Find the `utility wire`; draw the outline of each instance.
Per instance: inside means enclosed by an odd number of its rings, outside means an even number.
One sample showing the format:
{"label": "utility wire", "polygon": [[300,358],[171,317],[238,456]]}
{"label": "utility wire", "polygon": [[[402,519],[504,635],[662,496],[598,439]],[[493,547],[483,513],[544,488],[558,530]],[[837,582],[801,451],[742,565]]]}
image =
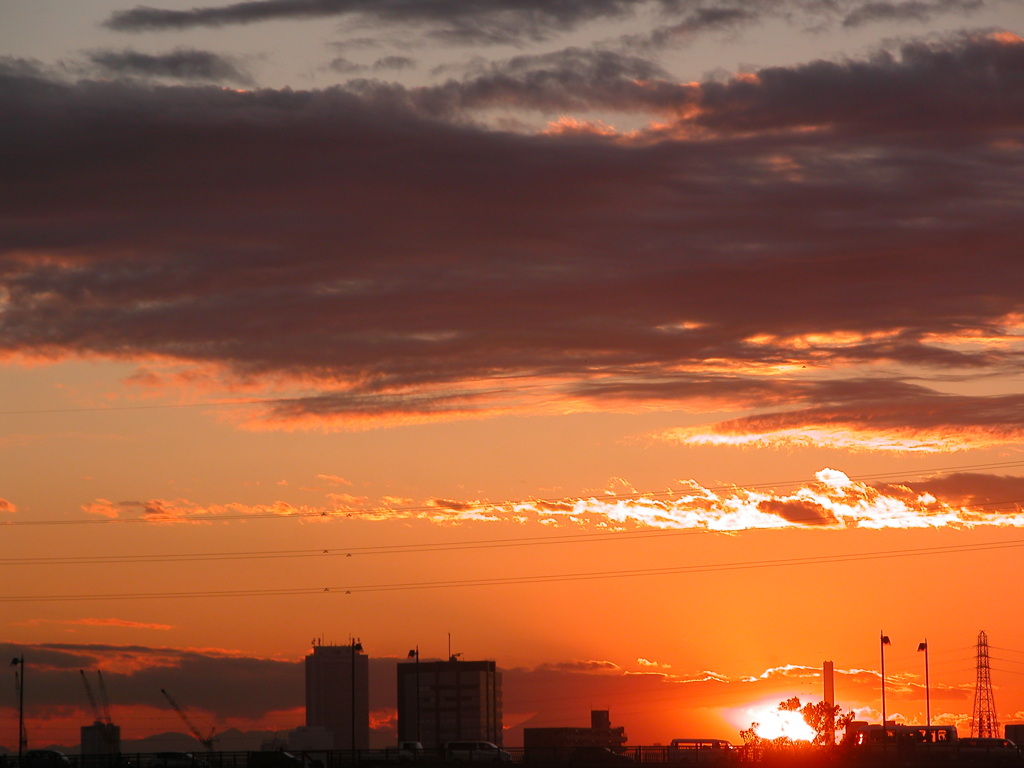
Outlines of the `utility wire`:
{"label": "utility wire", "polygon": [[0,602],[15,603],[169,599],[210,597],[288,596],[325,593],[350,595],[368,593],[482,586],[501,586],[603,579],[698,574],[715,572],[825,564],[917,556],[929,556],[999,549],[1024,546],[1024,539],[1007,542],[880,551],[839,555],[829,555],[703,565],[545,575],[529,575],[459,580],[408,582],[316,588],[310,587],[236,590],[180,591],[173,592],[70,594],[19,596],[0,596]]}
{"label": "utility wire", "polygon": [[442,551],[580,543],[607,542],[615,540],[705,534],[705,529],[625,531],[540,537],[523,537],[507,539],[490,539],[434,544],[411,544],[289,550],[267,550],[228,552],[142,555],[114,555],[12,558],[0,559],[0,565],[63,565],[180,562],[223,560],[325,557],[349,557],[357,555],[376,555],[429,553]]}
{"label": "utility wire", "polygon": [[[35,556],[27,557],[0,558],[0,566],[28,566],[133,564],[271,559],[315,558],[430,553],[452,551],[588,543],[604,543],[638,539],[704,535],[715,531],[705,528],[685,528],[568,534],[494,539],[481,539],[459,542],[425,543],[347,547],[325,547],[290,550],[266,550],[223,552],[114,555]],[[804,518],[790,517],[787,522],[808,524],[820,521],[820,517],[809,516]],[[908,513],[901,516],[889,516],[890,520],[915,519],[920,515]]]}

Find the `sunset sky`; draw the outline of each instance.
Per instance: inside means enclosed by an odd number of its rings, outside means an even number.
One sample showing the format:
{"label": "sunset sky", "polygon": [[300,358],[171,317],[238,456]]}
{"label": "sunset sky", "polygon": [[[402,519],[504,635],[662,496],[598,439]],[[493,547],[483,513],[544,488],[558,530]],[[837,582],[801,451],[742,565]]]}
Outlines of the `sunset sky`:
{"label": "sunset sky", "polygon": [[978,631],[987,631],[1000,722],[1024,722],[1024,628],[1018,615],[1024,558],[1024,2],[1006,0],[154,0],[3,0],[0,12],[0,650],[9,679],[0,695],[0,747],[18,748],[13,658],[25,654],[29,746],[78,745],[78,727],[93,720],[78,670],[102,669],[125,740],[183,727],[159,692],[166,687],[205,728],[288,729],[304,723],[301,663],[313,638],[342,644],[357,636],[373,660],[375,744],[394,739],[394,664],[416,646],[426,658],[494,659],[504,671],[506,744],[521,744],[523,726],[588,725],[590,709],[608,709],[634,745],[702,735],[731,739],[785,698],[822,699],[821,662],[835,662],[837,704],[866,720],[880,719],[879,632],[886,632],[887,713],[899,721],[925,720],[924,640],[929,641],[932,720],[970,729]]}

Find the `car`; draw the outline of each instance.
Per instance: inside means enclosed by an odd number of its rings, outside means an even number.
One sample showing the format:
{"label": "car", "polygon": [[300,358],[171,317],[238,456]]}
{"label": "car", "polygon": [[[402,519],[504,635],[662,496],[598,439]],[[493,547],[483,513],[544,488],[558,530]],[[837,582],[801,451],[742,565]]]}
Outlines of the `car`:
{"label": "car", "polygon": [[402,741],[398,743],[397,754],[397,758],[398,762],[415,762],[423,760],[424,756],[424,749],[421,743],[416,741]]}
{"label": "car", "polygon": [[957,740],[957,753],[961,763],[979,763],[985,765],[999,765],[1019,762],[1019,751],[1014,742],[1008,739],[993,737],[965,737]]}
{"label": "car", "polygon": [[490,742],[476,741],[451,741],[444,744],[443,752],[445,761],[456,762],[465,762],[478,763],[482,762],[495,763],[506,763],[511,761],[511,755]]}
{"label": "car", "polygon": [[249,752],[247,756],[247,764],[248,768],[303,768],[303,762],[300,758],[282,750],[264,750],[262,751]]}
{"label": "car", "polygon": [[25,768],[70,768],[71,763],[68,757],[62,753],[56,750],[40,749],[27,750],[23,758],[22,766]]}
{"label": "car", "polygon": [[207,768],[206,761],[190,753],[180,752],[159,752],[154,754],[147,764],[147,768]]}
{"label": "car", "polygon": [[614,751],[608,747],[594,746],[582,746],[574,749],[569,758],[570,765],[577,766],[588,766],[593,765],[597,766],[620,765],[636,763],[632,757]]}

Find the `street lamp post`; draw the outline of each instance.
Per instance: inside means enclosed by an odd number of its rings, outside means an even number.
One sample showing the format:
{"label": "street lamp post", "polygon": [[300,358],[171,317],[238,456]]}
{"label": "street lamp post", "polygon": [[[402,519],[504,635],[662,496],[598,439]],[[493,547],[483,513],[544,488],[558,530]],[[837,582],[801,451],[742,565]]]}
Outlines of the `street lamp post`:
{"label": "street lamp post", "polygon": [[930,727],[930,692],[929,669],[928,644],[926,637],[923,643],[919,643],[918,651],[924,651],[925,667],[926,697],[926,724]]}
{"label": "street lamp post", "polygon": [[352,638],[351,643],[351,734],[350,743],[353,765],[356,760],[356,654],[362,652],[363,649],[361,644],[357,638]]}
{"label": "street lamp post", "polygon": [[19,670],[16,672],[18,685],[19,699],[18,745],[19,766],[22,760],[24,747],[26,746],[25,730],[24,725],[24,686],[25,668],[24,655],[13,658],[11,664],[13,666],[19,666]]}
{"label": "street lamp post", "polygon": [[883,730],[886,725],[886,702],[885,695],[886,691],[885,662],[885,657],[884,653],[886,645],[890,645],[890,638],[880,631],[880,645],[881,667],[881,698],[882,720]]}
{"label": "street lamp post", "polygon": [[415,648],[409,651],[408,657],[415,658],[415,689],[416,739],[417,743],[422,743],[420,724],[421,713],[420,694],[420,670],[419,666],[420,658],[418,644]]}

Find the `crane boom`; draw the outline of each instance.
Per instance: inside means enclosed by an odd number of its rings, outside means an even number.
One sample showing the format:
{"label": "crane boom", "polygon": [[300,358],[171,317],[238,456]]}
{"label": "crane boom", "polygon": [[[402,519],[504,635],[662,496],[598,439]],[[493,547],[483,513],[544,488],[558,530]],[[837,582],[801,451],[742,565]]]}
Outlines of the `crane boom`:
{"label": "crane boom", "polygon": [[216,728],[211,729],[209,733],[205,738],[188,717],[183,709],[165,689],[160,690],[171,706],[176,712],[193,735],[204,747],[209,752],[213,752],[213,736]]}
{"label": "crane boom", "polygon": [[81,675],[89,703],[93,712],[94,720],[98,723],[103,721],[100,715],[100,710],[91,686],[84,670],[80,670]]}
{"label": "crane boom", "polygon": [[110,709],[109,700],[105,683],[101,670],[97,669],[97,675],[99,683],[100,700],[104,717],[104,721],[108,727],[113,727],[113,723]]}

